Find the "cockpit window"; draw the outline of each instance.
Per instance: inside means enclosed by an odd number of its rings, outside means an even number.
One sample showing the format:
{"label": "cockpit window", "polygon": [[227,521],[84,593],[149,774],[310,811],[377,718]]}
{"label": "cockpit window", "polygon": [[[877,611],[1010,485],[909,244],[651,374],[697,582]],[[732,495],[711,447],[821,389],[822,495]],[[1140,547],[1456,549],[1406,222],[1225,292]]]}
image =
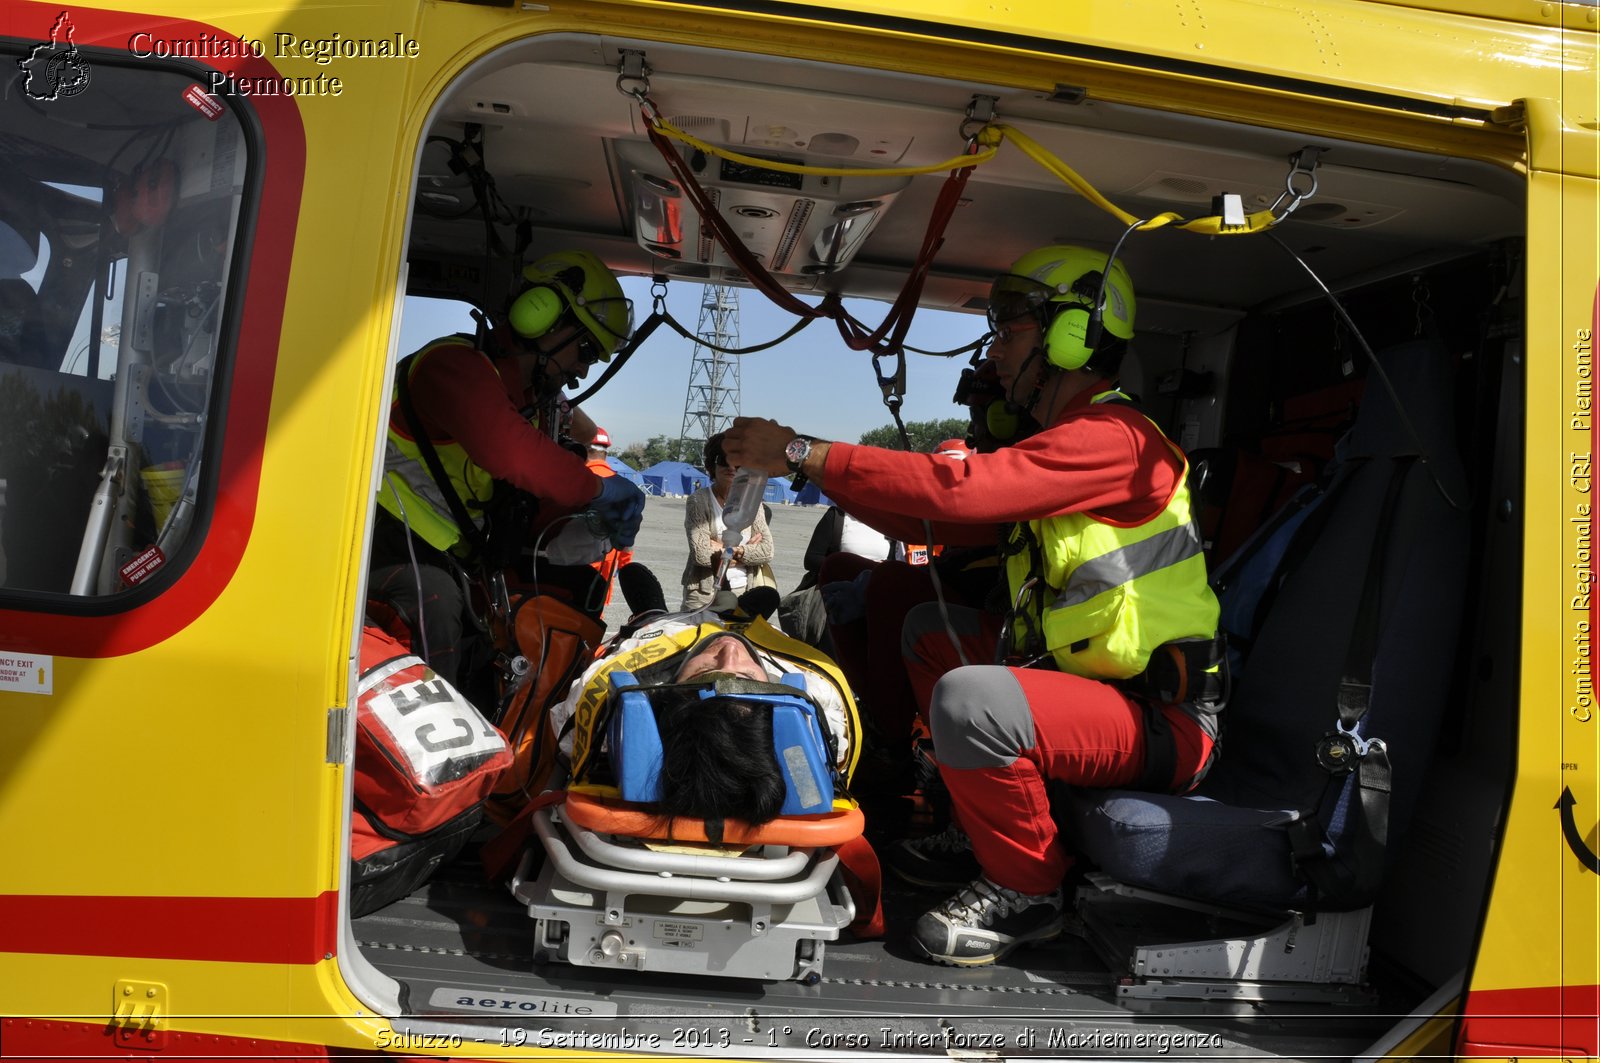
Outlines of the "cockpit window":
{"label": "cockpit window", "polygon": [[222,397],[217,384],[226,351],[229,280],[240,229],[248,162],[242,124],[191,76],[151,63],[111,63],[69,47],[39,68],[37,47],[0,58],[15,73],[0,105],[0,597],[115,597],[157,577],[176,554],[192,547],[207,503],[207,476]]}

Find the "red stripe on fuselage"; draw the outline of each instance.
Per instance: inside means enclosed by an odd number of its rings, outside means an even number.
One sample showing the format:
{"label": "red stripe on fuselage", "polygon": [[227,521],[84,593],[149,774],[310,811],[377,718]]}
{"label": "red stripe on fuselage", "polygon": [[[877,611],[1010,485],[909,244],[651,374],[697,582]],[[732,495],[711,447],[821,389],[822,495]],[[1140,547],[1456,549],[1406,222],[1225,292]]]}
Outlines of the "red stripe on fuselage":
{"label": "red stripe on fuselage", "polygon": [[336,952],[338,896],[331,891],[307,898],[126,897],[35,895],[0,895],[0,952],[113,956],[287,964],[313,964]]}
{"label": "red stripe on fuselage", "polygon": [[1459,1054],[1470,1057],[1558,1056],[1596,1056],[1600,1051],[1600,986],[1580,985],[1477,991],[1469,992],[1461,1030]]}

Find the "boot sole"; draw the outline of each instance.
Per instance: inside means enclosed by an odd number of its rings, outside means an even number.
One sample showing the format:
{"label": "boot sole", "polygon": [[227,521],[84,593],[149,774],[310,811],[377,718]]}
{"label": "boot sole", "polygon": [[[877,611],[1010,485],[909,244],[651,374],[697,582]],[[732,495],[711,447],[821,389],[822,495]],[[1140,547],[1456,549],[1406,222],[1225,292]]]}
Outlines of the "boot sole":
{"label": "boot sole", "polygon": [[1059,927],[1045,935],[1015,940],[996,953],[984,957],[964,958],[948,957],[934,954],[919,941],[913,939],[911,944],[928,959],[941,965],[956,967],[979,967],[993,965],[1020,948],[1047,943],[1055,940],[1061,936],[1063,928]]}

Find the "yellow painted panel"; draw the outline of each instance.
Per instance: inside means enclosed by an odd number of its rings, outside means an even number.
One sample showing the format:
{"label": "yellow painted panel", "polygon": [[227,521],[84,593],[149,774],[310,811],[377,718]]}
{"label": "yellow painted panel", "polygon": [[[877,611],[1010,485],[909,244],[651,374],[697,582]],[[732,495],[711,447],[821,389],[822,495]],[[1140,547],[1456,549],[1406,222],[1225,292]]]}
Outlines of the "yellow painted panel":
{"label": "yellow painted panel", "polygon": [[[1595,704],[1589,607],[1594,566],[1589,520],[1595,506],[1592,455],[1595,292],[1600,273],[1600,218],[1594,181],[1535,173],[1530,183],[1527,475],[1522,698],[1518,775],[1473,990],[1600,983],[1597,949],[1600,879],[1591,868],[1600,820],[1600,708]],[[1565,809],[1564,792],[1576,803]]]}
{"label": "yellow painted panel", "polygon": [[[834,3],[821,21],[851,25],[860,13],[902,22],[822,33],[811,20],[634,3],[574,3],[549,12],[421,2],[268,7],[232,0],[206,5],[204,18],[230,36],[375,37],[405,31],[421,43],[417,58],[390,62],[269,56],[285,77],[339,77],[342,91],[300,100],[309,154],[271,412],[257,519],[242,563],[225,595],[201,620],[150,651],[109,661],[57,660],[54,696],[0,695],[0,832],[15,852],[51,854],[48,860],[11,861],[6,889],[21,893],[311,897],[333,886],[343,853],[335,831],[343,778],[326,760],[327,712],[346,696],[358,555],[352,541],[365,509],[413,157],[427,107],[453,76],[486,50],[531,32],[628,26],[640,36],[849,61],[1046,89],[1059,82],[1086,84],[1099,96],[1264,123],[1292,116],[1305,128],[1500,159],[1515,158],[1518,140],[1440,118],[1416,119],[1317,100],[1317,84],[1483,108],[1543,98],[1573,132],[1545,165],[1588,172],[1596,83],[1594,37],[1354,1],[1186,0],[1161,5],[1109,0],[1075,6],[1071,20],[1043,0],[995,4]],[[1519,778],[1474,989],[1596,982],[1596,882],[1562,831],[1558,796],[1570,786],[1575,819],[1591,849],[1600,808],[1600,721],[1582,718],[1572,598],[1579,544],[1573,520],[1587,496],[1571,482],[1572,409],[1579,392],[1578,332],[1592,317],[1596,267],[1594,182],[1535,174],[1530,191],[1527,525]],[[0,955],[8,1012],[101,1015],[118,977],[168,983],[177,1009],[218,1016],[192,1029],[356,1046],[382,1028],[357,1012],[331,963],[313,968]],[[1258,89],[1206,82],[1202,66],[1295,80],[1297,87]],[[351,1015],[351,1019],[229,1019],[246,1008],[263,1015]],[[95,5],[196,17],[186,5]],[[1078,58],[1051,55],[1056,42],[1071,42]],[[981,35],[1001,44],[967,47]],[[79,837],[62,845],[63,824]]]}

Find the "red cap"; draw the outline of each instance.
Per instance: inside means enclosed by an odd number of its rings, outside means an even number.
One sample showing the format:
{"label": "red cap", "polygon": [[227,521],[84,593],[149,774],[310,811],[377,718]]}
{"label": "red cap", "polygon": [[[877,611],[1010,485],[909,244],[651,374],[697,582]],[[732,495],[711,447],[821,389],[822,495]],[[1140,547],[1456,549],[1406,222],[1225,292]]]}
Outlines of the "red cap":
{"label": "red cap", "polygon": [[965,459],[970,455],[971,451],[963,439],[949,439],[942,442],[934,449],[934,454],[942,456],[953,456]]}
{"label": "red cap", "polygon": [[610,436],[604,428],[596,427],[594,435],[590,445],[597,448],[609,448],[611,444]]}

